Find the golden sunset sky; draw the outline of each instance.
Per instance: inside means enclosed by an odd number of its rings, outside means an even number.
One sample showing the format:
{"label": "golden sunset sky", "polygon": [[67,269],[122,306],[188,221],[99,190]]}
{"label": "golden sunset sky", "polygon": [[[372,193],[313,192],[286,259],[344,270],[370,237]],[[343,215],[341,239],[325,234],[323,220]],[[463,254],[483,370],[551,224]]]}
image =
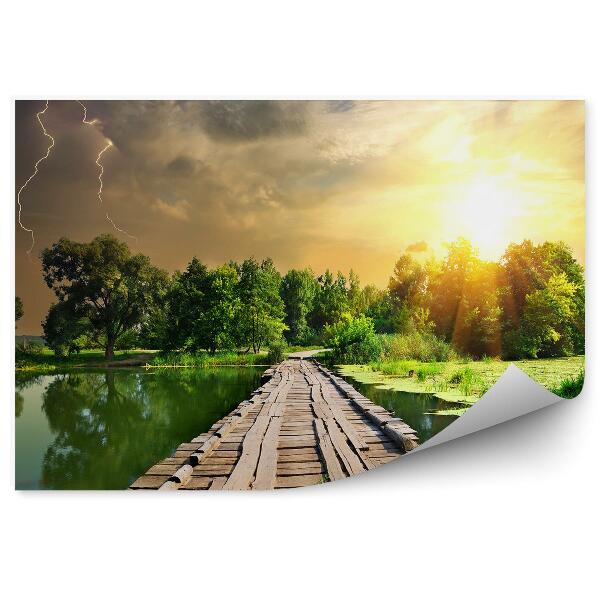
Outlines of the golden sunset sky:
{"label": "golden sunset sky", "polygon": [[[25,313],[16,333],[39,334],[41,322],[53,297],[42,281],[38,254],[61,236],[87,242],[99,233],[112,232],[167,270],[183,269],[194,255],[212,267],[231,259],[272,257],[280,271],[309,266],[317,273],[329,269],[358,272],[361,282],[386,286],[398,255],[410,248],[417,257],[443,256],[444,244],[462,235],[472,240],[485,259],[498,259],[508,242],[564,240],[582,263],[584,259],[584,103],[578,101],[86,101],[89,120],[98,119],[94,126],[82,123],[82,108],[76,101],[51,101],[43,119],[56,147],[22,195],[22,222],[35,231],[36,242],[30,262],[25,254],[32,238],[16,224],[16,292],[23,298]],[[35,118],[45,101],[19,101],[16,105],[16,191],[24,183],[48,144]],[[103,206],[98,203],[97,155],[110,139],[114,145],[102,156],[105,168]],[[118,227],[137,237],[137,242],[114,230],[105,217],[106,209]]]}

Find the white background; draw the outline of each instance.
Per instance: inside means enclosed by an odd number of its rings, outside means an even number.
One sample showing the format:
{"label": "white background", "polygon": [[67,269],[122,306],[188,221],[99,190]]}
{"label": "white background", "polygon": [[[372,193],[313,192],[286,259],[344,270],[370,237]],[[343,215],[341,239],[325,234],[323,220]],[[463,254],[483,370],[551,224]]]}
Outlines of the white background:
{"label": "white background", "polygon": [[[598,211],[592,199],[598,167],[596,113],[600,100],[598,69],[598,18],[591,2],[460,1],[444,2],[259,2],[56,2],[4,2],[0,24],[2,105],[0,134],[2,202],[2,382],[1,431],[0,586],[11,589],[8,597],[82,598],[161,597],[358,598],[590,598],[598,592],[598,444],[600,428],[599,378],[595,368],[598,352],[598,319],[591,309],[598,303]],[[249,97],[311,98],[582,98],[587,100],[588,288],[588,353],[586,389],[580,398],[382,468],[356,480],[285,493],[159,495],[131,493],[17,493],[13,491],[13,398],[12,389],[14,193],[13,136],[13,97]]]}

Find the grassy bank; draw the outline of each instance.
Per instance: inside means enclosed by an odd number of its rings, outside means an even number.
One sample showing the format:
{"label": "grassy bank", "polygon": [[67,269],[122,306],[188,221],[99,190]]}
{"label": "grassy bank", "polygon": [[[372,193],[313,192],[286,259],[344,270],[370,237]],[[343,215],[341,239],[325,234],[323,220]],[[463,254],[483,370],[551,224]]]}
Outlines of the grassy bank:
{"label": "grassy bank", "polygon": [[[400,391],[432,393],[444,400],[458,403],[456,414],[463,412],[497,381],[511,363],[511,361],[490,360],[474,361],[469,360],[426,363],[408,360],[397,361],[377,361],[364,365],[343,365],[339,367],[341,373],[364,383],[380,384],[386,388]],[[583,381],[584,356],[562,358],[512,361],[518,367],[533,379],[548,389],[564,397],[573,397],[581,388]]]}
{"label": "grassy bank", "polygon": [[156,354],[151,362],[151,366],[159,368],[184,367],[196,367],[200,368],[204,367],[221,366],[269,366],[267,353],[265,352],[254,354],[251,353],[243,354],[223,351],[225,352],[218,352],[213,355],[206,352],[198,352],[194,353],[184,352],[167,352]]}
{"label": "grassy bank", "polygon": [[50,350],[44,347],[36,352],[24,355],[17,353],[15,365],[17,371],[50,371],[61,369],[101,366],[107,365],[114,366],[120,363],[125,366],[132,362],[139,362],[149,360],[156,351],[140,349],[124,351],[115,351],[115,356],[111,361],[107,361],[102,350],[96,349],[87,349],[67,357],[58,357]]}
{"label": "grassy bank", "polygon": [[[114,358],[110,361],[106,361],[103,350],[93,349],[87,349],[68,357],[57,357],[52,351],[45,347],[39,347],[29,353],[17,353],[16,362],[16,370],[24,372],[46,372],[63,369],[90,367],[121,367],[147,365],[158,368],[195,367],[200,368],[222,366],[270,366],[273,361],[266,350],[256,354],[231,351],[220,351],[212,355],[203,351],[193,353],[176,351],[164,352],[140,349],[125,351],[116,351]],[[284,355],[294,352],[321,348],[318,346],[305,347],[301,346],[289,346],[284,348]]]}

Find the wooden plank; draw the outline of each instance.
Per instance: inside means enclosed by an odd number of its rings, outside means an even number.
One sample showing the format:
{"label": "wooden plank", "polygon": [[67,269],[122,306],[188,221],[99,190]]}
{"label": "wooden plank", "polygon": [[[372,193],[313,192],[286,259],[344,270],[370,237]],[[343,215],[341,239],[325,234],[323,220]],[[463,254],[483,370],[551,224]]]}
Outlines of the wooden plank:
{"label": "wooden plank", "polygon": [[285,449],[297,448],[295,449],[303,448],[316,448],[318,444],[317,439],[307,440],[299,440],[295,438],[290,438],[290,440],[283,440],[280,438],[278,446],[278,451]]}
{"label": "wooden plank", "polygon": [[169,477],[165,475],[143,475],[134,482],[129,486],[133,489],[158,489]]}
{"label": "wooden plank", "polygon": [[329,407],[332,412],[335,419],[350,442],[353,447],[358,451],[363,450],[368,450],[368,445],[359,435],[355,429],[346,418],[340,409],[330,404]]}
{"label": "wooden plank", "polygon": [[270,422],[261,445],[259,461],[257,466],[255,479],[252,484],[252,488],[262,490],[273,489],[276,480],[278,456],[277,448],[282,419],[276,416],[271,418]]}
{"label": "wooden plank", "polygon": [[290,488],[301,487],[323,483],[324,480],[322,475],[297,475],[293,476],[282,476],[277,478],[275,488]]}
{"label": "wooden plank", "polygon": [[278,456],[278,464],[289,463],[311,462],[320,459],[318,452],[309,452],[307,451],[300,454],[286,455],[282,456]]}
{"label": "wooden plank", "polygon": [[212,478],[203,476],[193,476],[186,484],[179,487],[179,490],[207,490],[211,484],[213,480]]}
{"label": "wooden plank", "polygon": [[325,463],[327,472],[329,479],[333,481],[336,480],[343,479],[345,475],[342,469],[335,452],[330,437],[325,429],[324,422],[318,418],[315,422],[315,431],[318,438],[318,449]]}
{"label": "wooden plank", "polygon": [[146,475],[165,475],[169,477],[174,474],[179,467],[179,464],[163,464],[159,463],[151,467],[146,471]]}
{"label": "wooden plank", "polygon": [[227,480],[227,477],[216,477],[212,482],[209,489],[212,490],[221,490]]}
{"label": "wooden plank", "polygon": [[293,463],[286,465],[280,465],[277,469],[277,476],[288,475],[322,474],[326,472],[325,469],[321,463],[317,461],[318,462],[303,463],[301,464]]}
{"label": "wooden plank", "polygon": [[261,444],[268,425],[270,421],[270,417],[258,416],[254,424],[248,432],[244,440],[242,448],[242,454],[228,480],[223,487],[223,489],[248,489],[257,466],[259,458]]}
{"label": "wooden plank", "polygon": [[202,463],[194,468],[193,475],[198,476],[198,475],[209,476],[227,476],[231,474],[234,468],[234,465],[210,465]]}
{"label": "wooden plank", "polygon": [[365,467],[359,457],[348,444],[342,433],[339,429],[334,419],[329,419],[324,422],[334,447],[349,474],[352,475],[358,474],[364,471]]}

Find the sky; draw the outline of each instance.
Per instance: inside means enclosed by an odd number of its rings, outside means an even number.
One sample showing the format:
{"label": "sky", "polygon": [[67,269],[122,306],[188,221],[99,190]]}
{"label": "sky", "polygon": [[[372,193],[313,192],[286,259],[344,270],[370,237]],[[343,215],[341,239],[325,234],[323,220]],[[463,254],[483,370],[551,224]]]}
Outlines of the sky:
{"label": "sky", "polygon": [[[482,258],[497,261],[508,242],[564,240],[583,264],[584,257],[585,163],[585,103],[576,101],[86,101],[87,119],[78,101],[50,101],[41,119],[55,145],[20,195],[22,225],[34,231],[35,245],[27,255],[33,237],[18,225],[17,192],[34,171],[34,166],[50,144],[35,116],[46,104],[44,100],[15,102],[15,227],[16,293],[22,298],[25,312],[16,333],[40,335],[42,321],[54,297],[42,280],[39,252],[64,236],[84,243],[103,233],[112,233],[168,271],[183,270],[194,255],[209,266],[253,256],[259,259],[270,256],[282,273],[291,268],[311,267],[316,273],[354,269],[363,283],[386,287],[397,257],[406,250],[421,259],[443,256],[445,244],[463,235],[478,247]],[[104,169],[100,202],[98,153],[106,148],[99,161]]]}

